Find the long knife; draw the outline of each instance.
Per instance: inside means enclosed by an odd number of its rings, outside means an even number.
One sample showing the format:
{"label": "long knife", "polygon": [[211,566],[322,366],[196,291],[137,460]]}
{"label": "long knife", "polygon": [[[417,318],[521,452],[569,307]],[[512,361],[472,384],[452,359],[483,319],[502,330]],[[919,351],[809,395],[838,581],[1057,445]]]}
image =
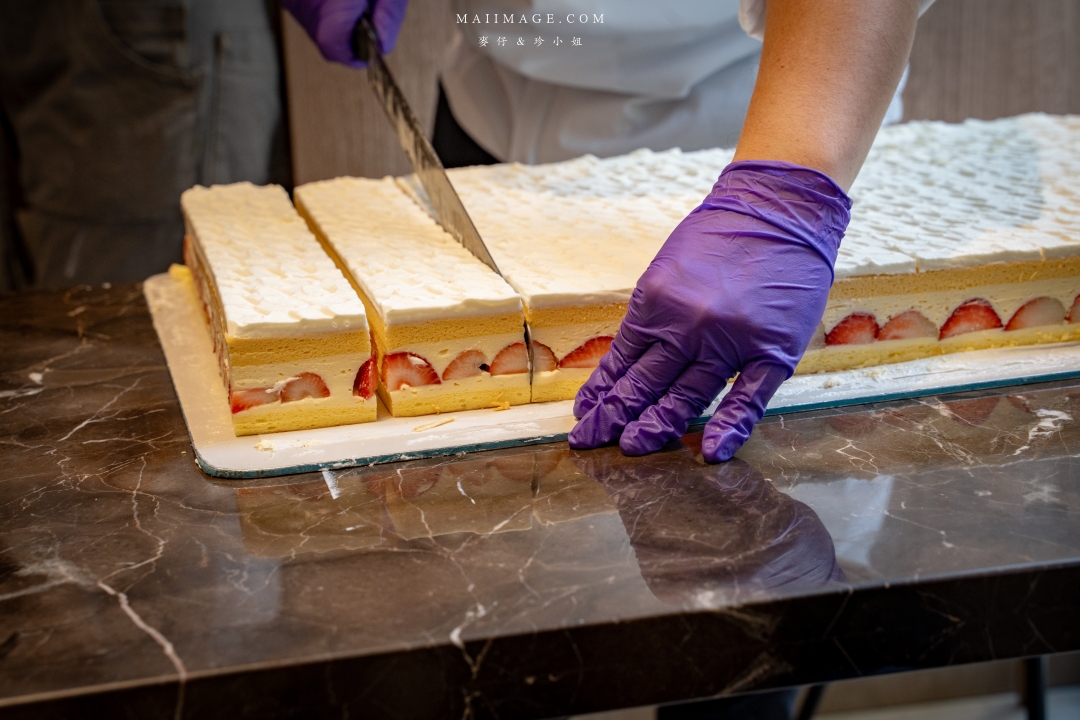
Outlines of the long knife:
{"label": "long knife", "polygon": [[357,24],[353,34],[353,48],[356,55],[367,63],[368,77],[375,95],[379,100],[415,173],[423,186],[443,228],[476,257],[497,273],[502,275],[451,183],[441,162],[386,65],[380,52],[376,33],[368,15],[364,15]]}

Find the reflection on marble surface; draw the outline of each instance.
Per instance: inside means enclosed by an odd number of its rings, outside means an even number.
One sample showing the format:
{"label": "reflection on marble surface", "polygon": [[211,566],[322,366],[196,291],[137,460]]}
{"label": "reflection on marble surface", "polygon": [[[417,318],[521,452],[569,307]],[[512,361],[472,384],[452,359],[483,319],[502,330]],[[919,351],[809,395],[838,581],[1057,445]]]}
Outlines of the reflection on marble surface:
{"label": "reflection on marble surface", "polygon": [[236,488],[239,519],[248,551],[255,556],[276,557],[343,549],[402,547],[406,542],[469,532],[482,537],[504,532],[527,531],[536,525],[551,525],[599,514],[614,513],[616,509],[602,487],[577,473],[565,444],[492,459],[486,457],[428,461],[382,467],[364,471],[322,471],[322,480],[307,477],[303,483]]}
{"label": "reflection on marble surface", "polygon": [[611,447],[575,458],[584,472],[600,481],[614,499],[644,580],[652,592],[662,601],[691,608],[713,608],[748,602],[780,592],[790,595],[843,582],[845,576],[837,564],[832,539],[812,509],[773,488],[756,469],[739,459],[720,465],[705,465],[700,456],[700,433],[674,444],[659,464],[643,461],[628,465]]}
{"label": "reflection on marble surface", "polygon": [[26,715],[72,716],[73,696],[105,713],[178,716],[544,717],[947,663],[1080,648],[1080,381],[766,418],[731,464],[705,466],[694,434],[653,457],[625,458],[613,447],[578,454],[559,444],[257,481],[217,481],[200,474],[138,287],[0,297],[0,456],[7,471],[0,479],[0,704],[40,700]]}

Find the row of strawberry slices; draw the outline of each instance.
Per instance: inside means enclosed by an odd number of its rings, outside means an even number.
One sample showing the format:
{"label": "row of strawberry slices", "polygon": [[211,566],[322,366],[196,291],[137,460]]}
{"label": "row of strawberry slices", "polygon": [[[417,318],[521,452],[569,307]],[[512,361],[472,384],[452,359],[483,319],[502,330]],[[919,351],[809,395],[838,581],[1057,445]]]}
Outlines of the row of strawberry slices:
{"label": "row of strawberry slices", "polygon": [[1029,301],[1017,310],[1008,322],[1004,324],[990,303],[982,298],[971,299],[956,308],[940,329],[917,310],[911,309],[893,317],[880,327],[875,316],[869,313],[857,312],[845,317],[825,335],[825,345],[855,345],[880,341],[936,337],[940,340],[972,332],[995,329],[1010,331],[1068,323],[1080,323],[1080,294],[1067,312],[1058,299],[1042,296]]}
{"label": "row of strawberry slices", "polygon": [[[502,349],[489,364],[482,351],[472,349],[462,352],[444,370],[441,377],[427,360],[417,354],[406,352],[392,353],[383,358],[381,373],[382,384],[391,392],[407,387],[418,387],[478,376],[486,372],[493,376],[518,374],[529,372],[528,348],[524,342],[518,342]],[[231,408],[234,414],[257,406],[280,402],[289,402],[306,398],[325,398],[331,394],[322,378],[315,373],[303,372],[279,386],[230,391]],[[605,336],[591,339],[559,361],[547,346],[534,342],[534,370],[539,373],[561,368],[592,368],[597,366],[613,340]],[[375,365],[369,358],[359,369],[353,383],[353,395],[367,399],[373,398],[376,386]]]}
{"label": "row of strawberry slices", "polygon": [[[527,373],[530,369],[528,349],[524,342],[517,342],[500,350],[489,364],[482,351],[473,349],[462,352],[443,371],[441,378],[428,361],[415,353],[402,352],[390,354],[383,359],[382,370],[382,383],[390,391],[399,390],[406,386],[415,387],[474,377],[486,372],[493,376]],[[611,344],[612,338],[606,336],[591,339],[567,355],[561,360],[557,360],[552,350],[542,343],[533,342],[533,372],[547,372],[562,368],[592,368],[597,366]]]}

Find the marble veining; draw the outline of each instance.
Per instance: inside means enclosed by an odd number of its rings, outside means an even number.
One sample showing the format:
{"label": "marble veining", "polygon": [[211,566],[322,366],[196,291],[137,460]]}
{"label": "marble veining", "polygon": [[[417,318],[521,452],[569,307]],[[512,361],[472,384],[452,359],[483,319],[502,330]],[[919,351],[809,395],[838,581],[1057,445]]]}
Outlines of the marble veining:
{"label": "marble veining", "polygon": [[178,405],[138,286],[2,297],[0,365],[0,509],[0,715],[65,718],[95,711],[166,717],[542,717],[912,668],[1080,648],[1080,422],[1080,381],[766,418],[730,464],[704,465],[694,433],[659,454],[630,460],[613,448],[573,453],[564,443],[257,481],[216,481],[196,469]]}

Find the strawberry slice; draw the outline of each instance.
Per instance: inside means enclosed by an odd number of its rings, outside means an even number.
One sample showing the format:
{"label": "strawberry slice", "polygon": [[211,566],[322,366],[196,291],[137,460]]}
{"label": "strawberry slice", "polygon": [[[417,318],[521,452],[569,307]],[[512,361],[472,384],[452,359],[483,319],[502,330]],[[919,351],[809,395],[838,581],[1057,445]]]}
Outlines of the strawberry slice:
{"label": "strawberry slice", "polygon": [[1066,320],[1071,324],[1080,323],[1080,295],[1077,295],[1066,316]]}
{"label": "strawberry slice", "polygon": [[388,355],[383,359],[382,378],[384,386],[390,391],[396,391],[406,386],[413,387],[428,385],[441,384],[438,375],[432,366],[423,358],[415,354],[406,352],[401,352]]}
{"label": "strawberry slice", "polygon": [[544,372],[548,372],[556,370],[558,366],[557,360],[552,350],[547,346],[542,343],[533,341],[532,346],[533,357],[532,358],[533,373]]}
{"label": "strawberry slice", "polygon": [[375,390],[375,364],[374,359],[369,359],[362,364],[358,371],[354,380],[353,389],[353,395],[361,397],[366,400],[373,397]]}
{"label": "strawberry slice", "polygon": [[307,398],[324,398],[329,397],[330,391],[320,375],[308,372],[302,372],[285,384],[281,389],[280,398],[283,403],[301,400]]}
{"label": "strawberry slice", "polygon": [[1019,308],[1006,325],[1004,330],[1011,331],[1044,326],[1061,324],[1065,317],[1065,310],[1061,302],[1053,298],[1042,296],[1029,301]]}
{"label": "strawberry slice", "polygon": [[979,298],[968,301],[959,306],[950,316],[943,325],[939,334],[939,339],[943,340],[955,336],[977,331],[1001,328],[1002,324],[1000,319],[988,301]]}
{"label": "strawberry slice", "polygon": [[876,339],[879,328],[874,315],[866,313],[857,312],[845,317],[826,334],[825,339],[826,345],[854,345],[871,343]]}
{"label": "strawberry slice", "polygon": [[272,388],[253,388],[255,389],[238,390],[230,392],[230,398],[231,410],[233,414],[241,412],[257,406],[273,403],[279,401],[279,394]]}
{"label": "strawberry slice", "polygon": [[559,363],[559,368],[594,368],[598,366],[601,359],[609,350],[614,337],[606,336],[591,339],[564,357]]}
{"label": "strawberry slice", "polygon": [[459,354],[445,369],[442,376],[442,381],[448,381],[478,376],[489,369],[485,355],[480,350],[470,349]]}
{"label": "strawberry slice", "polygon": [[887,340],[910,339],[928,337],[937,338],[939,329],[929,320],[916,310],[912,309],[892,317],[878,332],[877,340]]}
{"label": "strawberry slice", "polygon": [[518,342],[501,349],[492,362],[489,370],[492,375],[501,375],[525,373],[529,370],[528,350],[524,342]]}

